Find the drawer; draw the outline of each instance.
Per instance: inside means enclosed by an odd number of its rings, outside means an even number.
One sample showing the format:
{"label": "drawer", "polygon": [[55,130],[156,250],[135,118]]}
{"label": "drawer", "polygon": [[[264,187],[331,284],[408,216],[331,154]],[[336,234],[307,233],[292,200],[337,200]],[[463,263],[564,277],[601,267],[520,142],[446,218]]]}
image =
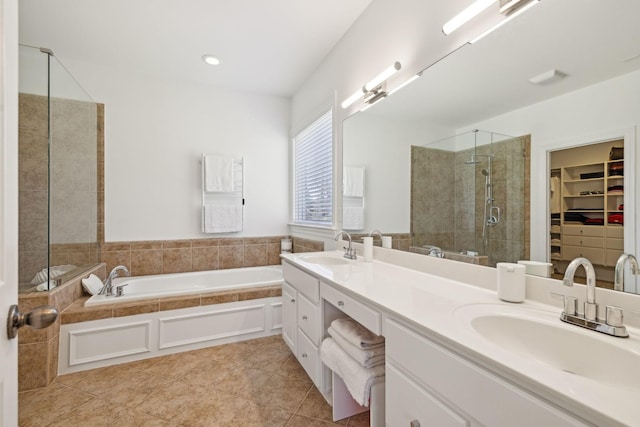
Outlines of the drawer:
{"label": "drawer", "polygon": [[623,251],[621,250],[617,250],[607,249],[606,252],[605,258],[606,264],[604,265],[609,266],[615,266],[620,255],[622,255]]}
{"label": "drawer", "polygon": [[563,245],[580,246],[587,247],[604,248],[604,238],[594,237],[581,236],[569,235],[562,235],[562,241]]}
{"label": "drawer", "polygon": [[297,314],[297,294],[296,290],[285,283],[283,283],[282,290],[282,333],[283,339],[290,348],[293,353],[296,354],[296,342],[297,328],[296,324]]}
{"label": "drawer", "polygon": [[311,301],[317,304],[319,301],[319,280],[313,276],[297,268],[285,261],[283,264],[283,276],[285,281],[302,293]]}
{"label": "drawer", "polygon": [[297,317],[298,327],[304,331],[304,332],[316,346],[319,346],[321,338],[320,323],[320,319],[318,306],[313,304],[307,298],[300,294],[298,298]]}
{"label": "drawer", "polygon": [[579,226],[564,225],[562,228],[562,235],[573,235],[595,237],[604,237],[604,226]]}
{"label": "drawer", "polygon": [[606,241],[606,245],[607,249],[613,249],[621,251],[625,250],[624,249],[624,239],[612,238],[607,238]]}
{"label": "drawer", "polygon": [[298,329],[297,338],[297,359],[315,385],[320,389],[321,365],[318,347],[313,344],[301,329]]}
{"label": "drawer", "polygon": [[321,288],[320,293],[323,298],[353,319],[364,326],[372,332],[381,336],[381,314],[368,306],[324,283],[321,283]]}
{"label": "drawer", "polygon": [[458,427],[469,426],[468,422],[445,404],[428,392],[420,387],[403,374],[391,364],[387,363],[385,372],[386,400],[386,423],[388,427],[400,426],[404,427],[413,425],[447,427]]}
{"label": "drawer", "polygon": [[606,235],[607,237],[618,238],[623,239],[624,235],[624,227],[620,226],[610,226],[606,228]]}
{"label": "drawer", "polygon": [[[541,400],[453,352],[433,342],[419,333],[391,319],[386,319],[385,324],[387,366],[392,365],[402,370],[404,374],[422,388],[433,392],[441,402],[450,402],[447,406],[473,420],[473,425],[533,427],[546,426],[587,426],[571,415]],[[386,395],[393,395],[394,391],[388,390]],[[395,409],[387,407],[387,413]],[[424,425],[439,425],[438,423],[430,424],[420,423]],[[390,427],[400,424],[391,423]]]}
{"label": "drawer", "polygon": [[588,259],[592,264],[603,265],[605,260],[604,248],[592,248],[576,246],[563,246],[562,251],[564,259],[569,261],[575,258],[580,257],[584,257]]}

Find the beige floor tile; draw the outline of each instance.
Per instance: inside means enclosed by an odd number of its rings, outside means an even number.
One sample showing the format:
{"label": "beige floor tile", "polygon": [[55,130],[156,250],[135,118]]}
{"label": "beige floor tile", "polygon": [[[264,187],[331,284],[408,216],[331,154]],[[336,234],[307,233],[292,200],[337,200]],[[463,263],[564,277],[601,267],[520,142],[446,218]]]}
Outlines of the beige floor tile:
{"label": "beige floor tile", "polygon": [[130,409],[126,414],[113,420],[113,426],[122,427],[176,427],[180,424],[175,424],[150,415],[138,412]]}
{"label": "beige floor tile", "polygon": [[93,399],[92,395],[70,388],[60,384],[54,383],[48,387],[32,391],[20,393],[18,397],[19,403],[19,425],[25,427],[46,425],[58,419],[62,419],[76,408],[84,403]]}
{"label": "beige floor tile", "polygon": [[290,354],[289,358],[281,365],[279,369],[276,373],[283,376],[296,379],[300,379],[305,380],[309,378],[306,372],[302,366],[293,354]]}
{"label": "beige floor tile", "polygon": [[254,397],[256,403],[266,406],[277,407],[293,411],[295,411],[304,398],[311,387],[314,387],[310,380],[300,380],[283,377],[274,374],[269,380],[268,384],[263,388],[261,393]]}
{"label": "beige floor tile", "polygon": [[[332,408],[326,401],[317,389],[316,387],[312,387],[296,412],[296,414],[326,422],[333,422]],[[347,420],[341,420],[335,423],[343,426],[347,424]]]}
{"label": "beige floor tile", "polygon": [[197,402],[203,400],[197,393],[193,386],[187,383],[180,381],[172,381],[164,387],[157,390],[143,402],[135,408],[138,411],[166,420],[173,420],[192,405]]}
{"label": "beige floor tile", "polygon": [[370,425],[370,412],[365,412],[354,416],[350,418],[348,422],[347,427],[369,427]]}
{"label": "beige floor tile", "polygon": [[291,419],[286,425],[286,427],[320,427],[335,426],[339,426],[339,424],[335,424],[330,422],[326,422],[298,415],[294,415]]}
{"label": "beige floor tile", "polygon": [[241,367],[229,373],[229,375],[221,381],[215,384],[215,389],[229,393],[243,396],[253,401],[258,401],[273,374],[271,372],[258,369],[253,369]]}
{"label": "beige floor tile", "polygon": [[91,427],[109,426],[113,425],[113,420],[119,418],[127,412],[127,409],[108,401],[99,398],[95,398],[77,407],[71,412],[62,417],[57,418],[54,422],[48,425],[52,427],[84,426]]}

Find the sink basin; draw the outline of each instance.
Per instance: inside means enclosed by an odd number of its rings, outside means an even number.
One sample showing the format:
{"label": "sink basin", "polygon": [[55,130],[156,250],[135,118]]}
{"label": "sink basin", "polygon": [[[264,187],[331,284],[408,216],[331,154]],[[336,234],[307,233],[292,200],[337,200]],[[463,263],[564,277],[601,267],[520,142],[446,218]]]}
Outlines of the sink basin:
{"label": "sink basin", "polygon": [[513,307],[489,304],[478,304],[462,307],[456,311],[456,316],[464,321],[470,330],[484,339],[506,351],[528,360],[532,359],[556,370],[616,386],[625,386],[636,387],[640,382],[640,349],[636,340],[612,337],[561,322],[557,313],[525,307]]}
{"label": "sink basin", "polygon": [[349,263],[349,260],[344,258],[340,258],[333,256],[323,256],[316,255],[312,256],[304,256],[300,258],[309,263],[324,265],[344,265]]}

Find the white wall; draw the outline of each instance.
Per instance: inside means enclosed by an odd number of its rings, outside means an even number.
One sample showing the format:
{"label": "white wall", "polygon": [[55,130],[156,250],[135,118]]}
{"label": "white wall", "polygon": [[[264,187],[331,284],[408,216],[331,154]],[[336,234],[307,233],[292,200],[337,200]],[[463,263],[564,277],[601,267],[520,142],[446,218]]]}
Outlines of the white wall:
{"label": "white wall", "polygon": [[[108,69],[78,62],[64,63],[96,102],[105,103],[105,241],[181,239],[221,236],[258,236],[286,234],[288,218],[288,136],[290,125],[290,99],[258,95],[193,84],[185,81],[163,80],[138,74],[132,69]],[[245,220],[243,232],[223,235],[201,233],[201,176],[199,160],[202,152],[245,156]]]}

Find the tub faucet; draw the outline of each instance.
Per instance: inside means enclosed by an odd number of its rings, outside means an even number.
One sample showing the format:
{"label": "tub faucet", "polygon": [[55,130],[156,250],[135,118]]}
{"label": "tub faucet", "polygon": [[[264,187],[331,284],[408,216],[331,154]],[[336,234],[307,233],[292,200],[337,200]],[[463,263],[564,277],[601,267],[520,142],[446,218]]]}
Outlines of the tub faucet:
{"label": "tub faucet", "polygon": [[596,277],[594,268],[590,261],[583,257],[579,257],[570,262],[565,272],[563,283],[566,286],[573,286],[573,281],[576,270],[580,266],[584,267],[586,274],[586,283],[587,297],[584,306],[584,315],[579,315],[576,311],[576,298],[569,296],[564,296],[564,310],[561,315],[560,319],[565,322],[588,329],[599,332],[618,337],[629,337],[625,326],[622,324],[623,316],[622,308],[613,306],[606,306],[606,317],[604,323],[598,319],[598,306],[596,303],[596,296],[595,287]]}
{"label": "tub faucet", "polygon": [[436,257],[440,258],[444,258],[444,253],[440,247],[428,245],[424,247],[428,250],[428,256]]}
{"label": "tub faucet", "polygon": [[627,260],[630,264],[631,268],[631,272],[635,275],[640,274],[640,270],[637,259],[633,255],[624,253],[618,258],[615,268],[614,279],[614,290],[619,291],[624,291],[624,270]]}
{"label": "tub faucet", "polygon": [[118,277],[119,271],[123,271],[126,276],[131,276],[126,266],[119,265],[112,270],[107,278],[104,282],[104,286],[100,290],[97,295],[114,296],[113,291],[112,280]]}
{"label": "tub faucet", "polygon": [[357,259],[356,251],[357,250],[352,248],[352,239],[349,233],[348,233],[344,231],[340,231],[335,237],[335,240],[338,241],[341,236],[344,235],[348,238],[349,244],[348,243],[348,248],[344,248],[345,250],[344,257],[348,259],[353,259],[351,260]]}

